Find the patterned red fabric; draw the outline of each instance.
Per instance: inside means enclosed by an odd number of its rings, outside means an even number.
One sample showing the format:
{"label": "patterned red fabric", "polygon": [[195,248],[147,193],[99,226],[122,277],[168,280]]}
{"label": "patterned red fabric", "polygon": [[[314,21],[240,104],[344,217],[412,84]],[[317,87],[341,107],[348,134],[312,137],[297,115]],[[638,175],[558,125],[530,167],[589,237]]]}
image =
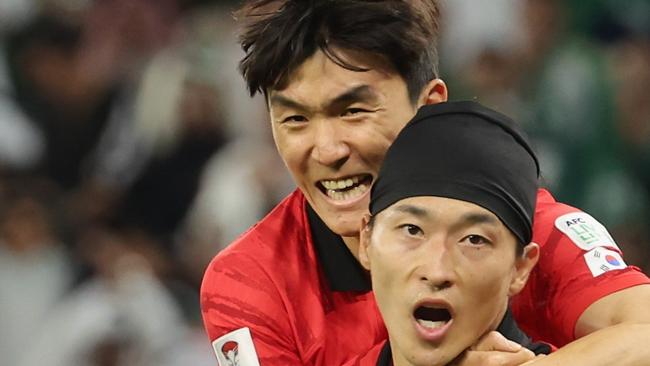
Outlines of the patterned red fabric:
{"label": "patterned red fabric", "polygon": [[329,290],[314,250],[306,214],[304,197],[298,191],[287,198],[265,218],[215,258],[207,270],[202,286],[201,297],[202,311],[206,329],[211,340],[242,327],[249,327],[261,365],[338,365],[386,339],[387,335],[371,292],[333,292]]}

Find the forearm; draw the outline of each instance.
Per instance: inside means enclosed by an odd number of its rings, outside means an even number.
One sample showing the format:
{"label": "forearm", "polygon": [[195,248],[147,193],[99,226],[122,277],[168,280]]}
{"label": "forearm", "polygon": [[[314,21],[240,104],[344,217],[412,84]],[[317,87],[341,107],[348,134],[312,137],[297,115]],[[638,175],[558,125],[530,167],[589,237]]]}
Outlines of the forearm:
{"label": "forearm", "polygon": [[601,329],[572,342],[546,357],[539,358],[524,365],[529,366],[564,366],[568,365],[575,366],[635,366],[650,365],[650,347],[647,342],[650,337],[650,324],[623,323]]}

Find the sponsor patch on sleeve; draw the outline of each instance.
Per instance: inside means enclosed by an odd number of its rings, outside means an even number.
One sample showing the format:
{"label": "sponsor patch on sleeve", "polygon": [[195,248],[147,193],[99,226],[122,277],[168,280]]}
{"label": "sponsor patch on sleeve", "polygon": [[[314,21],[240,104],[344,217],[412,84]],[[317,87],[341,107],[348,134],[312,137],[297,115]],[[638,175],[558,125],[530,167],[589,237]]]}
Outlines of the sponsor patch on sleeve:
{"label": "sponsor patch on sleeve", "polygon": [[595,248],[584,254],[585,260],[593,276],[596,277],[610,271],[626,268],[627,266],[618,252],[604,248]]}
{"label": "sponsor patch on sleeve", "polygon": [[224,335],[212,342],[212,345],[218,361],[219,366],[259,366],[259,361],[254,346],[249,328],[245,327],[231,332]]}
{"label": "sponsor patch on sleeve", "polygon": [[608,247],[620,250],[614,240],[608,232],[606,228],[590,215],[584,212],[575,212],[559,216],[555,222],[555,226],[566,235],[580,248],[586,251],[592,250],[597,247]]}

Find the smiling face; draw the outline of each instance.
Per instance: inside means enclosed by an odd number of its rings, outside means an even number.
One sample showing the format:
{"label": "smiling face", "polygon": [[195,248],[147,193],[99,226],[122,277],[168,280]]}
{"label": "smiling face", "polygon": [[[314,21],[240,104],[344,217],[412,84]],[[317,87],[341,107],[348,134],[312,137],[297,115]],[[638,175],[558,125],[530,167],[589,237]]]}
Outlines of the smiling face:
{"label": "smiling face", "polygon": [[538,249],[537,244],[529,244],[521,257],[516,255],[516,238],[492,212],[472,203],[447,198],[426,196],[403,199],[376,215],[374,222],[361,231],[360,261],[370,270],[375,297],[388,330],[395,365],[446,365],[478,340],[482,335],[498,326],[507,308],[508,297],[520,291],[537,259]]}
{"label": "smiling face", "polygon": [[369,204],[369,189],[377,175],[386,150],[406,123],[414,116],[419,105],[438,102],[446,100],[446,89],[441,80],[432,81],[424,90],[416,103],[410,101],[405,81],[389,66],[377,59],[352,52],[343,52],[342,56],[352,64],[370,70],[362,72],[349,70],[336,64],[319,50],[292,73],[286,86],[280,90],[270,90],[268,96],[273,135],[279,152],[295,181],[312,207],[331,230],[344,237],[357,237],[359,229],[359,223]]}

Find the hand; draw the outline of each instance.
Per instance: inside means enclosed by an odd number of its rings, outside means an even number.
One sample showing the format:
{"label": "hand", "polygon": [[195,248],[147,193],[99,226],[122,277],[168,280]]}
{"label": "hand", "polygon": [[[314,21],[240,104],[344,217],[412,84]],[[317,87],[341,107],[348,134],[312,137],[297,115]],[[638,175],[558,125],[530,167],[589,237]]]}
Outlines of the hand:
{"label": "hand", "polygon": [[535,358],[529,361],[528,361],[521,365],[522,366],[530,365],[531,364],[542,358],[548,356],[545,354],[540,354],[536,356],[535,357]]}
{"label": "hand", "polygon": [[496,331],[492,331],[480,338],[475,345],[471,347],[458,357],[452,364],[455,366],[520,366],[535,358],[534,353],[518,344],[507,339],[502,335]]}

